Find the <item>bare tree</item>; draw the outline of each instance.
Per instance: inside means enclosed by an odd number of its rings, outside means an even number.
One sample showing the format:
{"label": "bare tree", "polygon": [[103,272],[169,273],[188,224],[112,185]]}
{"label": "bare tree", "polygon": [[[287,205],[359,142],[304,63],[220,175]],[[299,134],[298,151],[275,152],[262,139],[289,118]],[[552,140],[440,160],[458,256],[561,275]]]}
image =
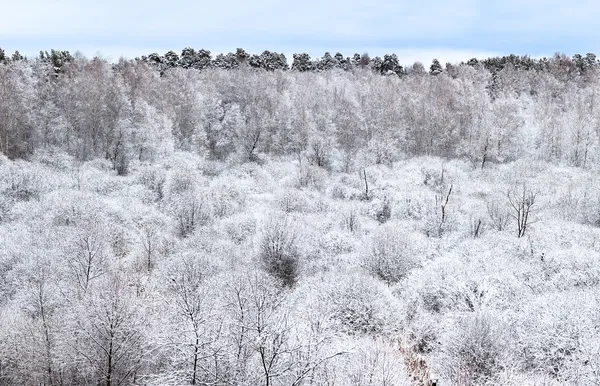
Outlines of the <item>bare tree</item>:
{"label": "bare tree", "polygon": [[[202,286],[204,275],[201,269],[202,262],[195,257],[185,258],[171,275],[169,286],[174,296],[172,304],[175,308],[179,317],[185,325],[179,332],[174,343],[177,347],[177,352],[183,353],[179,358],[175,358],[174,366],[183,368],[183,373],[191,385],[204,384],[201,372],[201,361],[211,357],[213,353],[208,353],[206,349],[210,342],[211,338],[207,332],[207,322],[212,316],[206,308],[207,296]],[[214,380],[218,382],[218,373]]]}
{"label": "bare tree", "polygon": [[535,210],[536,199],[538,195],[538,192],[532,190],[525,185],[520,186],[522,187],[510,189],[507,193],[507,198],[512,209],[511,216],[515,221],[517,226],[517,234],[519,238],[523,237],[531,224],[535,222],[531,217]]}
{"label": "bare tree", "polygon": [[75,234],[67,243],[65,250],[67,257],[67,263],[71,273],[75,278],[80,288],[83,292],[87,291],[91,281],[99,277],[104,274],[107,262],[108,252],[108,246],[105,237],[105,231],[102,222],[98,219],[92,219],[79,224]]}
{"label": "bare tree", "polygon": [[132,295],[129,291],[124,277],[111,276],[106,278],[95,294],[89,294],[88,298],[82,304],[85,308],[80,311],[76,328],[77,341],[75,345],[78,355],[83,361],[85,368],[80,369],[82,373],[92,378],[87,381],[96,385],[117,386],[132,384],[147,352],[144,346],[145,317],[140,313]]}

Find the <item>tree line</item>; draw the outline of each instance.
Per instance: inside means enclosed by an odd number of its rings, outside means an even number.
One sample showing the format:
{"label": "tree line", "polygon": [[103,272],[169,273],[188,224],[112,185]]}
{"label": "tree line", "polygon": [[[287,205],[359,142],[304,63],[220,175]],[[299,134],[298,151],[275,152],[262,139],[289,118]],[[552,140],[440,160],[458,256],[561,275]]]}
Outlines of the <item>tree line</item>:
{"label": "tree line", "polygon": [[[157,52],[135,58],[150,64],[163,74],[166,70],[174,68],[194,69],[217,68],[230,70],[243,66],[271,71],[280,70],[286,71],[291,70],[302,72],[310,71],[317,72],[338,69],[349,71],[355,68],[369,67],[375,72],[384,75],[407,75],[416,66],[418,71],[423,64],[416,63],[408,69],[400,65],[398,56],[394,54],[386,54],[382,57],[378,56],[371,58],[367,52],[362,54],[356,53],[351,57],[346,57],[338,52],[333,55],[327,51],[321,58],[312,58],[308,53],[294,53],[291,67],[284,54],[266,50],[260,54],[250,54],[240,47],[235,52],[217,54],[214,58],[210,50],[187,47],[178,54],[172,50],[162,55]],[[528,55],[517,55],[513,54],[482,59],[472,58],[457,65],[468,65],[473,67],[482,66],[493,73],[497,73],[508,66],[526,70],[549,71],[556,62],[574,72],[582,73],[590,69],[598,66],[600,62],[594,53],[576,54],[569,58],[563,54],[556,53],[553,57],[532,58]],[[73,56],[67,51],[54,49],[49,52],[41,51],[37,59],[51,63],[58,71],[64,64],[73,60]],[[434,58],[429,68],[429,74],[436,75],[452,69],[453,63],[446,63],[444,68],[439,60]],[[0,62],[5,64],[14,61],[28,60],[17,50],[9,57],[0,47]]]}
{"label": "tree line", "polygon": [[98,57],[90,59],[64,51],[42,52],[38,58],[29,60],[17,52],[10,58],[2,54],[0,61],[0,151],[10,158],[27,158],[38,149],[58,147],[83,161],[98,157],[109,160],[118,173],[126,174],[130,162],[148,160],[166,149],[192,151],[220,160],[235,158],[243,161],[256,160],[262,155],[291,155],[309,160],[318,166],[328,168],[334,163],[347,171],[362,163],[388,163],[406,156],[434,154],[452,158],[467,158],[482,168],[489,162],[504,162],[517,159],[526,154],[583,167],[597,163],[600,135],[597,99],[599,62],[593,54],[570,58],[558,54],[549,59],[510,56],[443,66],[435,59],[428,72],[420,62],[403,69],[395,55],[371,59],[366,54],[344,59],[338,54],[312,61],[307,54],[294,55],[294,62],[289,70],[284,55],[266,51],[260,55],[249,55],[243,50],[213,58],[208,50],[184,49],[180,56],[173,52],[113,63]]}

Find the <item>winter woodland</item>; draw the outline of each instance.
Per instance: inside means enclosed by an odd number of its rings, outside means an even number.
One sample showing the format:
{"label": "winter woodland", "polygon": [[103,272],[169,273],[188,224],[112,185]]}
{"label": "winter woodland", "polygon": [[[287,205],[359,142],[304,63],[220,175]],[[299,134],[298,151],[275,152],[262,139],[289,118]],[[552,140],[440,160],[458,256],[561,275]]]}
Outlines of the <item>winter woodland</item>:
{"label": "winter woodland", "polygon": [[395,54],[383,58],[295,55],[291,67],[282,54],[249,55],[242,51],[213,58],[208,51],[187,50],[116,62],[55,51],[31,58],[0,56],[0,385],[262,385],[266,386],[431,385],[600,385],[600,67],[594,55],[537,59],[511,56],[457,64],[401,67]]}

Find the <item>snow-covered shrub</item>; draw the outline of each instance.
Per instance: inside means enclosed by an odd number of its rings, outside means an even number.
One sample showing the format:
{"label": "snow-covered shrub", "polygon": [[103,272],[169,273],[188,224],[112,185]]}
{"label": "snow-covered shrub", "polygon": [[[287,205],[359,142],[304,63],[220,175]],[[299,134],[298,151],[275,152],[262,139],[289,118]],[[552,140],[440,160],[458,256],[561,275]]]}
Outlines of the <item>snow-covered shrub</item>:
{"label": "snow-covered shrub", "polygon": [[594,294],[578,291],[559,294],[547,294],[539,298],[533,303],[529,304],[524,313],[519,315],[518,336],[519,347],[514,351],[520,356],[525,370],[550,376],[563,384],[588,384],[592,380],[597,381],[600,367],[600,354],[598,350],[600,346],[597,336],[597,328],[600,318],[598,311],[598,296]]}
{"label": "snow-covered shrub", "polygon": [[246,198],[243,192],[240,191],[230,179],[225,181],[219,181],[210,186],[207,199],[209,200],[212,207],[212,212],[215,217],[220,218],[227,217],[242,211],[245,205]]}
{"label": "snow-covered shrub", "polygon": [[0,194],[0,222],[2,222],[8,219],[9,218],[11,209],[14,203],[14,199],[13,199],[2,194]]}
{"label": "snow-covered shrub", "polygon": [[318,241],[319,243],[319,248],[325,252],[331,255],[336,255],[348,253],[354,251],[355,247],[355,239],[353,235],[346,232],[341,231],[337,230],[332,230],[325,233],[320,236]]}
{"label": "snow-covered shrub", "polygon": [[214,177],[218,176],[226,170],[228,165],[221,161],[208,159],[203,162],[202,167],[202,172],[204,176],[210,177]]}
{"label": "snow-covered shrub", "polygon": [[31,158],[31,161],[36,162],[51,168],[55,170],[64,172],[70,170],[73,166],[74,162],[74,158],[70,155],[59,148],[52,148],[48,149],[40,149],[36,150],[34,154]]}
{"label": "snow-covered shrub", "polygon": [[350,196],[349,195],[346,188],[343,185],[336,183],[329,189],[329,192],[330,196],[334,199],[340,200],[344,200],[348,198]]}
{"label": "snow-covered shrub", "polygon": [[428,237],[441,237],[455,229],[457,225],[455,212],[449,208],[443,214],[442,209],[443,202],[432,199],[426,203],[426,207],[422,208],[421,228],[422,232]]}
{"label": "snow-covered shrub", "polygon": [[340,225],[341,229],[345,230],[351,233],[357,233],[361,228],[361,220],[359,212],[356,207],[351,207],[344,209],[340,215]]}
{"label": "snow-covered shrub", "polygon": [[291,221],[287,218],[272,218],[263,230],[260,245],[260,259],[267,272],[279,279],[287,286],[293,286],[297,279],[298,274],[300,257],[297,244],[298,242],[298,236],[297,231]]}
{"label": "snow-covered shrub", "polygon": [[151,167],[145,167],[140,170],[137,176],[137,181],[144,186],[154,194],[157,200],[161,200],[164,196],[165,192],[166,177],[166,173],[163,168]]}
{"label": "snow-covered shrub", "polygon": [[510,342],[508,328],[503,320],[488,313],[478,313],[465,314],[449,324],[442,335],[439,359],[437,365],[441,375],[453,384],[460,385],[480,385],[493,383],[498,374],[505,368],[507,360],[506,356],[510,348]]}
{"label": "snow-covered shrub", "polygon": [[384,335],[396,332],[398,328],[398,303],[385,285],[373,278],[357,274],[343,274],[332,272],[327,274],[328,285],[323,287],[323,301],[328,302],[332,321],[336,330],[351,335]]}
{"label": "snow-covered shrub", "polygon": [[508,207],[507,203],[503,200],[497,198],[490,200],[487,204],[487,211],[491,227],[498,231],[502,231],[506,230],[508,226],[511,219],[511,214]]}
{"label": "snow-covered shrub", "polygon": [[408,319],[404,328],[404,335],[408,345],[416,354],[427,354],[438,348],[439,332],[440,319],[444,317],[419,310],[414,310],[408,309],[407,312]]}
{"label": "snow-covered shrub", "polygon": [[367,271],[389,284],[395,283],[401,280],[409,274],[411,270],[417,266],[420,259],[413,247],[413,241],[409,235],[399,229],[398,224],[389,224],[376,230],[372,237],[368,250],[364,253],[363,263]]}
{"label": "snow-covered shrub", "polygon": [[435,190],[437,190],[445,183],[444,176],[445,178],[443,165],[439,167],[435,167],[432,165],[427,165],[422,167],[421,171],[423,184]]}
{"label": "snow-covered shrub", "polygon": [[390,200],[386,198],[380,204],[377,208],[375,214],[375,218],[378,222],[382,224],[387,222],[391,217],[392,213],[392,206]]}
{"label": "snow-covered shrub", "polygon": [[296,187],[301,188],[312,188],[317,190],[321,190],[324,188],[327,177],[327,172],[323,169],[317,166],[312,165],[302,164],[298,171],[296,179]]}
{"label": "snow-covered shrub", "polygon": [[394,386],[409,386],[413,384],[405,368],[404,359],[399,350],[398,344],[389,342],[384,339],[374,339],[366,337],[358,341],[357,349],[349,354],[348,363],[348,371],[343,378],[344,385],[354,385],[375,386],[379,385]]}
{"label": "snow-covered shrub", "polygon": [[283,211],[287,213],[308,211],[310,204],[308,198],[302,191],[295,189],[287,189],[276,197],[277,206]]}
{"label": "snow-covered shrub", "polygon": [[170,173],[168,180],[167,188],[170,195],[181,194],[190,191],[194,190],[197,185],[198,178],[195,172],[190,170],[175,170]]}
{"label": "snow-covered shrub", "polygon": [[44,190],[44,178],[33,164],[29,164],[23,161],[19,161],[2,167],[0,170],[0,193],[4,195],[20,201],[27,201],[33,199],[38,199]]}
{"label": "snow-covered shrub", "polygon": [[194,191],[183,194],[179,194],[170,198],[169,207],[170,212],[176,222],[180,237],[186,237],[193,233],[196,228],[207,224],[212,220],[210,203],[205,196],[197,194]]}
{"label": "snow-covered shrub", "polygon": [[251,238],[256,232],[256,218],[251,214],[237,214],[223,220],[222,219],[225,232],[235,244],[240,244]]}

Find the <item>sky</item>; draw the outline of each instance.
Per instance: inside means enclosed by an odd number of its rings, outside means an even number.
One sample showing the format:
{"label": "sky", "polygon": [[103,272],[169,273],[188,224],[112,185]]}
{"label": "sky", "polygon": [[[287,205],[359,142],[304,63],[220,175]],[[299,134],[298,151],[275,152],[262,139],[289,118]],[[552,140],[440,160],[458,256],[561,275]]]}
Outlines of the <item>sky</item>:
{"label": "sky", "polygon": [[313,57],[320,57],[326,52],[340,52],[345,56],[367,52],[371,57],[396,52],[402,64],[411,64],[417,61],[427,64],[435,57],[443,63],[465,61],[473,57],[481,58],[512,53],[537,57],[550,56],[557,52],[568,54],[594,52],[600,55],[600,29],[596,27],[600,14],[600,0],[430,0],[421,2],[414,0],[307,0],[300,1],[250,0],[207,1],[200,0],[0,0],[0,47],[10,54],[16,50],[28,56],[37,55],[40,50],[60,49],[80,52],[89,57],[97,55],[116,61],[122,56],[130,58],[156,52],[163,54],[171,49],[179,53],[185,47],[208,49],[214,54],[231,52],[240,47],[251,53],[260,53],[266,50],[283,52],[291,63],[293,53],[307,52]]}

